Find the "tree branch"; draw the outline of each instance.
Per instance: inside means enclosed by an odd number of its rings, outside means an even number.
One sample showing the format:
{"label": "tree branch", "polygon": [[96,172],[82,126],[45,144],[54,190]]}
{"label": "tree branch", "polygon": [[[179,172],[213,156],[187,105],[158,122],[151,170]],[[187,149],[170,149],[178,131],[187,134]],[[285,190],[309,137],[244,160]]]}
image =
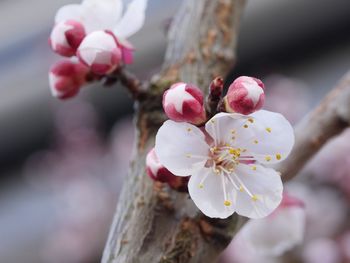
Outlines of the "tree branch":
{"label": "tree branch", "polygon": [[219,75],[227,75],[234,61],[239,19],[244,5],[244,0],[185,0],[174,21],[170,31],[169,42],[163,69],[159,74],[152,79],[147,93],[143,99],[138,101],[136,122],[137,128],[137,140],[134,159],[131,166],[128,178],[123,188],[103,256],[102,262],[106,263],[117,262],[123,263],[146,262],[213,262],[228,244],[245,219],[235,216],[226,220],[212,220],[201,215],[186,194],[175,192],[162,185],[155,184],[145,175],[145,158],[148,149],[154,146],[155,133],[165,119],[161,106],[162,92],[173,83],[179,80],[197,85],[206,91],[212,79]]}
{"label": "tree branch", "polygon": [[281,171],[284,181],[291,180],[318,151],[329,139],[341,133],[345,128],[349,127],[350,119],[350,70],[340,81],[332,91],[325,97],[321,103],[298,124],[295,129],[296,142],[292,151],[287,159],[275,166],[276,170]]}

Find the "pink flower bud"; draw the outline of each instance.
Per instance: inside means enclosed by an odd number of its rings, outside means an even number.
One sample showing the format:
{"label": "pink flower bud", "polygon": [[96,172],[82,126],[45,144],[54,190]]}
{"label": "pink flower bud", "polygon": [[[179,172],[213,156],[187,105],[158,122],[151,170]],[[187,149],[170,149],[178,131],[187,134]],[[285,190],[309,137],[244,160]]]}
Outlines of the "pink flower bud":
{"label": "pink flower bud", "polygon": [[172,173],[165,168],[159,161],[154,149],[153,147],[147,155],[146,160],[146,167],[147,173],[151,179],[165,183],[172,179],[172,177],[175,177]]}
{"label": "pink flower bud", "polygon": [[203,103],[203,94],[201,90],[195,86],[189,84],[183,83],[177,83],[173,85],[168,90],[164,92],[163,99],[163,107],[166,114],[171,120],[179,122],[187,122],[192,123],[197,125],[205,122],[207,118]]}
{"label": "pink flower bud", "polygon": [[118,39],[117,41],[122,53],[122,59],[124,64],[132,64],[133,62],[133,56],[134,48],[132,44],[126,40]]}
{"label": "pink flower bud", "polygon": [[73,20],[67,20],[56,24],[51,33],[49,40],[50,45],[53,51],[63,56],[71,57],[76,54],[77,49],[81,43],[85,36],[85,29],[81,23]]}
{"label": "pink flower bud", "polygon": [[252,113],[262,108],[265,99],[264,90],[264,84],[258,79],[250,77],[243,76],[236,79],[231,85],[225,98],[225,110],[228,112],[235,112],[247,115]]}
{"label": "pink flower bud", "polygon": [[53,96],[62,99],[66,99],[74,96],[78,93],[80,88],[86,81],[86,77],[89,71],[87,67],[80,63],[75,63],[66,59],[65,61],[61,61],[52,66],[50,70],[49,76],[49,80],[51,92]]}
{"label": "pink flower bud", "polygon": [[102,75],[108,74],[112,72],[119,67],[122,63],[122,52],[115,37],[111,32],[107,31],[95,31],[86,36],[82,42],[78,49],[78,56],[81,62],[88,66],[95,74]]}
{"label": "pink flower bud", "polygon": [[182,192],[186,192],[188,191],[187,186],[189,179],[189,177],[185,177],[175,176],[160,163],[153,147],[147,155],[146,160],[146,170],[149,177],[155,181],[166,183],[173,189]]}

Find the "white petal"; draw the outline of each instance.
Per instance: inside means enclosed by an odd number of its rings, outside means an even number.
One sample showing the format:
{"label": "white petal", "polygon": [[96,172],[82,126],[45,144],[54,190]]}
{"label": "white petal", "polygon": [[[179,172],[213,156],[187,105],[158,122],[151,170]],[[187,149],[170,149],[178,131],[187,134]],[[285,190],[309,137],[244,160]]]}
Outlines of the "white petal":
{"label": "white petal", "polygon": [[116,36],[119,37],[123,38],[127,38],[134,34],[141,29],[144,24],[145,18],[145,14],[148,0],[133,0],[128,6],[127,10],[123,17],[122,18],[115,27],[113,31]]}
{"label": "white petal", "polygon": [[[196,205],[206,216],[214,218],[227,218],[235,212],[233,204],[229,206],[224,206],[225,198],[222,183],[223,175],[218,175],[214,173],[212,169],[208,168],[199,169],[199,170],[191,176],[188,186],[190,196]],[[232,193],[232,186],[225,179],[225,185],[227,193]],[[232,195],[228,195],[228,199],[232,199]]]}
{"label": "white petal", "polygon": [[181,123],[168,120],[162,125],[157,134],[156,137],[155,151],[161,163],[170,171],[174,174],[180,176],[186,176],[191,175],[193,171],[197,169],[197,165],[203,167],[207,159],[208,159],[209,147],[205,141],[205,137],[202,131],[195,126],[187,123]]}
{"label": "white petal", "polygon": [[285,208],[279,209],[276,212],[267,218],[250,220],[243,228],[241,231],[244,238],[253,249],[260,254],[274,256],[280,256],[284,253],[302,242],[304,234],[305,222],[305,210],[300,207],[289,207]]}
{"label": "white petal", "polygon": [[[218,113],[211,119],[206,123],[205,128],[209,135],[214,139],[217,144],[234,143],[233,136],[239,137],[244,135],[243,130],[239,134],[236,132],[240,131],[244,124],[248,118],[246,115],[242,115],[237,113]],[[236,133],[233,135],[233,130]]]}
{"label": "white petal", "polygon": [[[235,201],[236,211],[239,214],[251,218],[262,218],[267,216],[275,210],[282,200],[283,187],[280,175],[274,169],[268,168],[258,165],[251,165],[239,164],[236,168],[235,173],[237,182],[239,182],[243,188],[242,191],[238,191],[237,198]],[[255,166],[255,170],[251,169]]]}
{"label": "white petal", "polygon": [[[275,163],[284,160],[288,156],[292,149],[295,140],[294,135],[294,131],[290,123],[281,114],[263,110],[259,110],[251,115],[254,122],[250,124],[250,126],[245,130],[249,130],[254,139],[244,142],[245,147],[247,147],[249,151],[254,153],[259,161],[263,163]],[[253,141],[258,140],[257,144]]]}
{"label": "white petal", "polygon": [[88,33],[97,30],[112,30],[120,19],[123,7],[123,4],[121,0],[85,0],[82,4],[83,15],[82,19]]}
{"label": "white petal", "polygon": [[246,155],[253,155],[260,163],[270,163],[270,164],[282,161],[288,156],[294,144],[294,132],[292,127],[288,121],[280,114],[263,110],[261,110],[249,115],[243,115],[235,113],[231,114],[227,113],[221,113],[214,116],[211,120],[207,122],[206,127],[207,132],[218,141],[222,143],[228,143],[235,147],[246,149]]}
{"label": "white petal", "polygon": [[66,5],[60,8],[57,12],[55,18],[55,22],[57,23],[65,21],[70,19],[78,21],[81,21],[81,17],[82,11],[81,5],[77,4],[69,4],[71,5]]}

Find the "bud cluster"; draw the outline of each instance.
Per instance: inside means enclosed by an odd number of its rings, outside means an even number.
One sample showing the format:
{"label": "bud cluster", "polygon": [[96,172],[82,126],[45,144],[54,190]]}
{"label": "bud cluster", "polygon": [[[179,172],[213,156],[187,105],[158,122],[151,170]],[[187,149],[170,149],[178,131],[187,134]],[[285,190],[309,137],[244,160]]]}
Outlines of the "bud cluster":
{"label": "bud cluster", "polygon": [[[84,1],[80,4],[72,4],[61,7],[56,14],[55,19],[55,24],[51,32],[49,39],[49,43],[53,51],[58,54],[72,59],[72,65],[82,64],[76,67],[85,66],[88,70],[85,80],[89,77],[90,80],[114,77],[110,75],[118,71],[122,66],[133,62],[133,54],[134,48],[126,39],[133,35],[142,28],[145,18],[145,12],[147,5],[147,0],[132,0],[128,5],[124,12],[122,0],[105,1],[94,0]],[[57,90],[57,85],[51,85],[52,94],[62,99],[68,98],[74,96],[79,89],[75,88],[77,84],[84,85],[85,81],[75,81],[82,78],[81,71],[78,70],[78,75],[73,77],[74,71],[70,72],[70,76],[65,76],[66,82],[60,82],[60,90]],[[55,74],[57,70],[51,70],[50,75],[51,84],[55,84],[60,75]],[[73,92],[69,92],[61,97],[63,83],[68,83],[64,90],[71,90],[73,81],[75,87]],[[63,68],[62,63],[59,63],[52,68]],[[69,82],[66,78],[70,78]]]}

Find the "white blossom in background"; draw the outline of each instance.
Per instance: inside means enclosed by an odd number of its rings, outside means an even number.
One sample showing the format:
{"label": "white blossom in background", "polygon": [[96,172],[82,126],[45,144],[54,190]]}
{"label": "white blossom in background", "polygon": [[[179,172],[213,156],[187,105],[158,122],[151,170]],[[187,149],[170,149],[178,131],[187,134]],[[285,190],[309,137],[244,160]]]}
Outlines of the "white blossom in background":
{"label": "white blossom in background", "polygon": [[303,251],[302,258],[303,258],[303,262],[308,263],[337,263],[342,262],[341,257],[341,253],[337,243],[333,240],[324,238],[319,238],[321,239],[317,239],[313,240],[307,244],[306,245]]}
{"label": "white blossom in background", "polygon": [[266,262],[280,262],[280,256],[299,245],[303,242],[305,223],[305,208],[302,201],[289,195],[284,192],[282,201],[279,206],[272,214],[265,218],[259,219],[250,219],[237,234],[231,243],[224,252],[222,258],[223,262],[247,263]]}
{"label": "white blossom in background", "polygon": [[74,49],[70,44],[67,34],[71,28],[67,25],[67,21],[74,21],[75,25],[80,25],[84,28],[86,35],[77,49],[77,55],[81,61],[91,68],[92,71],[97,74],[108,74],[114,70],[123,63],[128,64],[132,63],[132,56],[133,46],[126,40],[131,36],[141,29],[145,20],[145,12],[147,5],[147,0],[133,0],[123,13],[123,0],[83,0],[81,4],[72,4],[64,6],[57,12],[55,19],[56,25],[51,35],[50,41],[53,49],[57,51],[57,44]]}
{"label": "white blossom in background", "polygon": [[277,113],[262,110],[249,115],[243,115],[235,113],[218,113],[205,124],[205,131],[191,124],[169,120],[164,123],[157,133],[155,149],[160,162],[172,173],[179,176],[191,176],[188,187],[190,196],[199,209],[207,216],[215,218],[227,218],[235,212],[243,216],[251,218],[262,218],[273,212],[282,200],[283,185],[279,173],[273,169],[266,166],[284,160],[290,152],[294,143],[294,135],[292,127],[284,117]]}
{"label": "white blossom in background", "polygon": [[283,255],[287,251],[302,243],[303,241],[305,226],[305,211],[303,202],[288,195],[284,194],[281,205],[268,217],[260,219],[252,219],[244,226],[239,235],[238,240],[242,242],[246,242],[257,254],[275,257]]}

